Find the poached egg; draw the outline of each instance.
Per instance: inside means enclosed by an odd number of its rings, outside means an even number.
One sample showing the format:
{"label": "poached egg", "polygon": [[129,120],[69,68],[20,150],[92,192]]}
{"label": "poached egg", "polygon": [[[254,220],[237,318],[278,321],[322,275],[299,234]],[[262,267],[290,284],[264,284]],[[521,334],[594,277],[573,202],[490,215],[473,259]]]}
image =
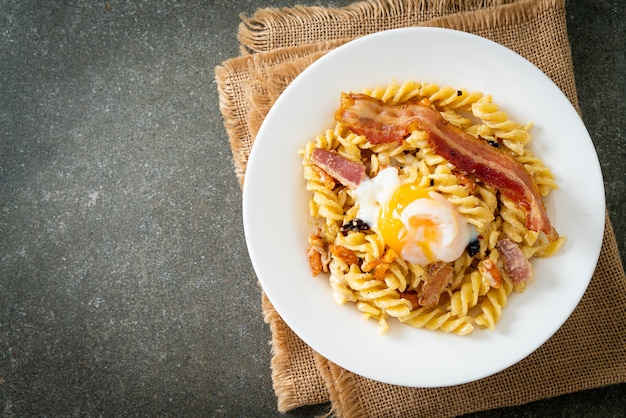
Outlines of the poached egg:
{"label": "poached egg", "polygon": [[444,196],[436,192],[423,189],[414,184],[403,183],[398,174],[398,168],[389,167],[382,170],[373,178],[362,181],[352,194],[359,205],[357,217],[365,222],[380,233],[386,245],[408,262],[425,266],[436,261],[451,262],[460,257],[469,243],[471,236],[470,227],[464,218]]}

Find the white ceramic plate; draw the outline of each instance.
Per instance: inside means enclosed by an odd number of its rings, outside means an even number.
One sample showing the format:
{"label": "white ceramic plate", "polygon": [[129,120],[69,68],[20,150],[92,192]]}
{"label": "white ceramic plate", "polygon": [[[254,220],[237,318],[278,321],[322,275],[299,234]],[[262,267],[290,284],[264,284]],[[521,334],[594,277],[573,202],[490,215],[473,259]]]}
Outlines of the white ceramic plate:
{"label": "white ceramic plate", "polygon": [[[269,112],[259,132],[248,163],[243,196],[244,228],[251,260],[263,288],[278,313],[299,337],[327,359],[357,374],[386,383],[416,387],[438,387],[466,383],[494,374],[524,359],[552,336],[568,318],[587,288],[598,258],[603,235],[605,208],[603,182],[596,153],[585,127],[569,101],[547,76],[524,58],[496,43],[462,32],[433,28],[410,28],[387,31],[360,38],[329,53],[304,71],[283,93]],[[317,134],[332,126],[341,91],[358,91],[394,82],[409,80],[429,82],[490,94],[511,119],[524,123],[533,121],[531,148],[552,170],[560,187],[546,203],[549,215],[560,234],[569,238],[562,251],[553,258],[534,261],[535,279],[524,293],[511,296],[495,331],[477,329],[465,337],[412,328],[390,319],[390,332],[379,336],[376,322],[364,320],[353,304],[335,305],[325,276],[312,277],[306,256],[307,237],[313,230],[308,211],[309,192],[305,191],[299,149]]]}

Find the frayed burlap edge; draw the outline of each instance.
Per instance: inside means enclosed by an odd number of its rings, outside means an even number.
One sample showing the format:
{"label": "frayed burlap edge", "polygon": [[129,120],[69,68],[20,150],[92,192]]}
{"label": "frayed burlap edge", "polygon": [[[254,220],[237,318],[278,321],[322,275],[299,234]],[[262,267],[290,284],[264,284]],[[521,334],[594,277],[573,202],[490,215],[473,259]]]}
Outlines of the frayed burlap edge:
{"label": "frayed burlap edge", "polygon": [[335,48],[349,40],[337,40],[307,46],[286,48],[262,54],[250,55],[228,60],[215,68],[215,77],[217,84],[219,100],[219,108],[224,120],[224,124],[233,154],[234,169],[241,187],[243,187],[247,163],[252,147],[253,142],[265,116],[277,98],[291,81],[307,67],[331,49]]}
{"label": "frayed burlap edge", "polygon": [[313,361],[306,364],[293,359],[292,353],[303,353],[312,359],[317,355],[313,350],[294,334],[292,330],[285,324],[271,304],[264,292],[262,298],[262,309],[265,321],[270,327],[272,338],[271,344],[272,352],[271,364],[273,389],[277,397],[277,407],[279,411],[284,413],[304,405],[312,405],[326,403],[330,399],[326,382]]}
{"label": "frayed burlap edge", "polygon": [[338,366],[327,359],[316,353],[315,359],[319,372],[326,382],[333,382],[330,384],[326,383],[331,407],[330,415],[337,417],[352,417],[357,416],[363,412],[365,408],[361,401],[363,396],[359,393],[359,385],[355,384],[354,380],[356,375]]}
{"label": "frayed burlap edge", "polygon": [[[317,6],[298,6],[280,9],[274,8],[259,9],[252,17],[242,16],[238,36],[243,54],[270,51],[280,48],[320,42],[332,39],[354,38],[375,31],[416,25],[420,22],[458,12],[465,12],[496,7],[511,3],[518,0],[378,0],[374,1],[361,1],[342,8],[328,8]],[[313,30],[318,27],[322,30]]]}

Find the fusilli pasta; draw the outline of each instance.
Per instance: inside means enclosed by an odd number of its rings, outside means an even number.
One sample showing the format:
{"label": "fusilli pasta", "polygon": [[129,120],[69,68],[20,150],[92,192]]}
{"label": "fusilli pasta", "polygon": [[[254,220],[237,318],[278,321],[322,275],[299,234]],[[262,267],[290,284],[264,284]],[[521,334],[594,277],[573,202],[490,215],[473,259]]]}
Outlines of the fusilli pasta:
{"label": "fusilli pasta", "polygon": [[[525,211],[495,189],[462,173],[429,145],[426,131],[416,129],[400,143],[396,142],[376,144],[351,130],[343,122],[336,122],[334,126],[307,143],[301,151],[307,190],[312,194],[309,206],[311,218],[321,221],[318,231],[309,237],[309,252],[320,266],[319,272],[327,272],[336,303],[354,303],[363,316],[378,321],[380,333],[389,328],[388,318],[397,318],[400,322],[414,327],[465,335],[477,328],[494,329],[512,292],[522,292],[527,283],[514,283],[507,271],[497,246],[498,240],[509,239],[519,246],[526,259],[552,256],[564,244],[564,236],[550,242],[542,234],[527,228]],[[363,226],[357,218],[359,205],[351,189],[343,185],[317,165],[311,157],[315,148],[331,151],[350,161],[365,165],[367,178],[373,178],[386,167],[396,167],[402,183],[438,193],[447,199],[473,229],[472,241],[460,257],[446,264],[451,272],[451,278],[433,306],[422,306],[423,292],[430,274],[428,266],[408,262],[390,248],[377,229]],[[367,95],[390,105],[416,101],[427,104],[440,113],[443,119],[473,136],[496,146],[516,160],[530,173],[542,196],[547,196],[557,185],[548,167],[528,149],[531,124],[522,125],[513,121],[493,102],[490,95],[426,83],[409,81],[362,91]]]}

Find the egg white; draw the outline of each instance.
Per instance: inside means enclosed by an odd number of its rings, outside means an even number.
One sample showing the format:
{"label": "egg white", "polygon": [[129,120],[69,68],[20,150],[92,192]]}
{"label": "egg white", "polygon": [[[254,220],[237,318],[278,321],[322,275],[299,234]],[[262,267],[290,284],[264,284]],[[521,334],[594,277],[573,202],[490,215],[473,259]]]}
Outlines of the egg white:
{"label": "egg white", "polygon": [[379,172],[375,177],[363,180],[353,192],[354,199],[358,202],[359,206],[357,217],[373,228],[377,228],[380,208],[390,200],[396,190],[402,183],[398,175],[398,169],[394,167],[387,167]]}

